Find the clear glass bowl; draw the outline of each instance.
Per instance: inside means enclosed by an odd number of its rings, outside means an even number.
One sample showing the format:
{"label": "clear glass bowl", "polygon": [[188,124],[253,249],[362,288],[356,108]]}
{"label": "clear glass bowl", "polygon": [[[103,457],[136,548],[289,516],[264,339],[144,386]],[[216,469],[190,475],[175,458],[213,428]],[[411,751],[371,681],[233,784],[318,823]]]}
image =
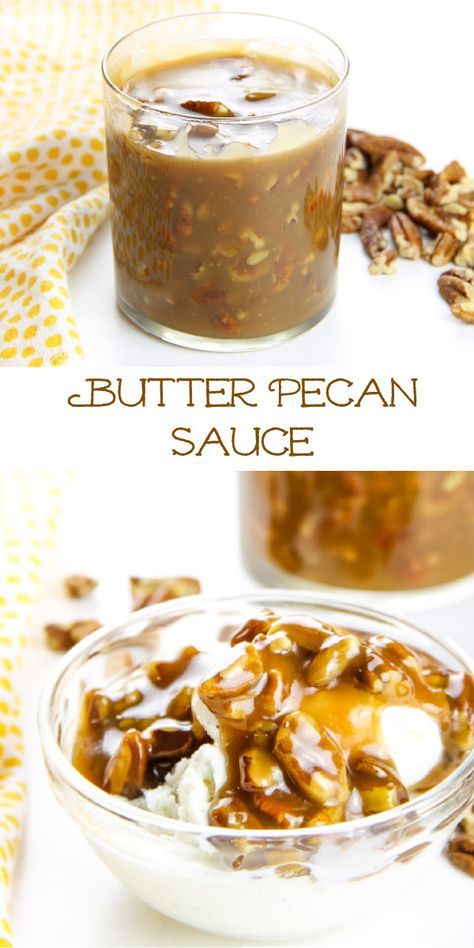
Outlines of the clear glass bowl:
{"label": "clear glass bowl", "polygon": [[419,798],[390,811],[339,824],[295,830],[240,831],[196,825],[158,816],[94,786],[71,765],[70,758],[80,698],[85,689],[109,683],[131,659],[135,665],[158,653],[160,634],[174,624],[177,643],[184,641],[190,629],[196,630],[196,641],[217,636],[223,626],[238,624],[261,608],[270,607],[279,613],[304,611],[332,624],[389,636],[430,653],[454,669],[472,672],[472,664],[458,649],[406,621],[378,612],[293,591],[274,590],[230,598],[191,597],[144,609],[113,628],[104,629],[84,640],[65,656],[43,694],[38,718],[45,759],[56,797],[79,826],[103,862],[136,895],[161,912],[185,924],[225,936],[253,941],[296,939],[343,924],[389,899],[396,900],[399,892],[442,850],[449,836],[474,796],[474,750],[445,780]]}

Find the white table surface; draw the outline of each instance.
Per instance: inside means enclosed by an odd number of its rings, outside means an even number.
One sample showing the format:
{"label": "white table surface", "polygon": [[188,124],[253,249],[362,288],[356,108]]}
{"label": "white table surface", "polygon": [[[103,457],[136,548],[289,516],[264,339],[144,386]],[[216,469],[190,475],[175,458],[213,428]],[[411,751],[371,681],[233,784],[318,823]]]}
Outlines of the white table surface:
{"label": "white table surface", "polygon": [[[244,367],[283,365],[373,364],[378,371],[385,365],[402,367],[449,356],[449,362],[472,361],[474,329],[454,318],[435,287],[440,271],[423,262],[399,261],[397,276],[369,276],[368,263],[357,236],[343,236],[340,263],[339,290],[335,305],[326,319],[307,334],[278,347],[255,352],[222,354],[195,352],[167,344],[145,334],[119,313],[114,301],[112,256],[109,229],[106,224],[92,241],[70,278],[72,297],[88,360],[105,365]],[[223,7],[273,13],[305,21],[337,39],[351,60],[349,123],[353,126],[403,138],[423,150],[435,171],[456,157],[474,174],[472,126],[462,89],[472,88],[472,33],[474,10],[471,0],[458,0],[453,16],[429,0],[398,0],[395,9],[382,8],[372,0],[336,0],[320,5],[311,0],[292,0],[291,7],[282,0],[224,0]]]}
{"label": "white table surface", "polygon": [[[241,564],[237,542],[235,476],[194,470],[191,476],[182,471],[163,473],[138,471],[133,484],[129,475],[109,471],[78,475],[65,512],[61,539],[36,616],[28,647],[23,686],[29,796],[23,843],[15,877],[12,917],[19,948],[122,948],[126,946],[206,946],[237,944],[187,928],[159,915],[128,893],[99,861],[77,829],[55,801],[43,768],[36,727],[36,705],[43,681],[59,660],[42,643],[42,622],[94,616],[108,622],[124,615],[128,607],[127,581],[128,575],[196,574],[208,593],[242,592],[254,586]],[[331,946],[404,945],[431,946],[472,946],[473,942],[474,881],[440,857],[414,890],[407,892],[403,902],[382,912],[369,905],[367,915],[347,929],[335,930],[316,943]],[[474,652],[474,596],[451,605],[412,610],[405,602],[403,611]],[[75,571],[90,573],[102,582],[90,605],[72,604],[61,595],[61,577]]]}

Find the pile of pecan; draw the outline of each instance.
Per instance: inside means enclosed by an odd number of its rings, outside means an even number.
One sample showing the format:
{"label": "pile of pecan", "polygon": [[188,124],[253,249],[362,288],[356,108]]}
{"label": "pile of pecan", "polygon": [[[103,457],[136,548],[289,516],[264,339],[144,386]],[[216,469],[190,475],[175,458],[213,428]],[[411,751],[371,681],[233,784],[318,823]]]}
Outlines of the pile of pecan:
{"label": "pile of pecan", "polygon": [[[189,595],[198,594],[201,590],[200,582],[196,579],[191,577],[174,577],[156,578],[130,577],[129,583],[132,601],[132,607],[134,611],[150,605]],[[94,619],[82,619],[66,623],[49,623],[44,628],[45,639],[48,647],[54,651],[67,651],[84,638],[100,628],[102,624]],[[75,574],[64,578],[64,590],[68,598],[77,599],[87,599],[98,585],[97,580],[85,575]]]}
{"label": "pile of pecan", "polygon": [[440,293],[449,304],[453,315],[467,322],[474,323],[474,214],[474,180],[456,160],[437,173],[425,166],[426,158],[412,145],[391,137],[374,135],[364,131],[349,129],[345,158],[342,233],[359,233],[364,248],[371,260],[369,271],[373,274],[390,274],[395,272],[395,261],[398,256],[412,260],[423,258],[435,266],[445,266],[453,262],[457,265],[443,273],[438,282]]}
{"label": "pile of pecan", "polygon": [[448,855],[452,863],[458,868],[473,876],[474,876],[474,806],[459,825],[451,838],[448,847]]}

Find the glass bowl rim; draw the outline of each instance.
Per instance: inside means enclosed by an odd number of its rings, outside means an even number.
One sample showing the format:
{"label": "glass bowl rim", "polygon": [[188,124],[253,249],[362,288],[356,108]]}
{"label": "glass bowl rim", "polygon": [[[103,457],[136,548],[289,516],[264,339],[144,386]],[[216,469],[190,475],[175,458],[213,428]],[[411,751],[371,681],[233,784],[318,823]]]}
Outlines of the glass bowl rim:
{"label": "glass bowl rim", "polygon": [[[130,31],[115,41],[102,58],[101,69],[103,79],[107,86],[128,106],[170,117],[179,118],[187,122],[209,124],[220,126],[229,125],[261,124],[267,121],[274,121],[278,117],[286,118],[287,116],[301,113],[333,97],[345,86],[350,72],[349,58],[340,45],[329,35],[306,23],[286,17],[281,17],[270,14],[241,10],[209,10],[164,17],[152,21]],[[263,20],[271,20],[289,24],[303,28],[330,42],[342,57],[343,63],[342,73],[335,85],[326,92],[304,104],[287,109],[266,113],[260,117],[238,116],[226,117],[199,115],[199,114],[187,116],[173,110],[160,108],[158,104],[148,104],[127,93],[114,83],[108,71],[109,60],[114,51],[126,40],[142,31],[162,23],[201,17],[233,17],[257,17]]]}
{"label": "glass bowl rim", "polygon": [[79,661],[82,665],[108,640],[118,640],[129,623],[165,617],[174,613],[191,613],[212,603],[220,607],[244,605],[248,601],[256,600],[260,604],[276,599],[330,609],[338,609],[377,621],[391,624],[419,634],[445,649],[474,677],[474,660],[463,650],[446,638],[426,630],[408,619],[352,602],[293,590],[274,588],[224,596],[204,594],[183,597],[147,607],[127,614],[123,620],[106,625],[77,644],[64,656],[43,687],[38,708],[38,725],[43,754],[49,772],[80,797],[110,814],[145,828],[203,837],[281,840],[285,841],[310,837],[353,836],[362,831],[397,823],[403,817],[412,815],[419,818],[443,804],[463,783],[468,776],[474,774],[474,748],[470,751],[450,774],[432,788],[413,800],[383,812],[333,824],[289,829],[260,829],[238,830],[188,822],[160,815],[140,807],[123,798],[111,795],[94,784],[77,771],[59,746],[53,731],[50,712],[56,693],[70,667]]}

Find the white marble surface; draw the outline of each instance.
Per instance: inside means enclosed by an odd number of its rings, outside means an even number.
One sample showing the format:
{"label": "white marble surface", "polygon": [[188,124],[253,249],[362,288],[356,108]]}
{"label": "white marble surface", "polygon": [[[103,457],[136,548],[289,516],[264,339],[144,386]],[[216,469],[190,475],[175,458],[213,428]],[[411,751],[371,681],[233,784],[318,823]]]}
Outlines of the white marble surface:
{"label": "white marble surface", "polygon": [[[254,586],[241,564],[237,542],[235,476],[201,471],[162,472],[137,470],[135,479],[119,471],[92,471],[77,477],[64,520],[61,542],[51,568],[50,579],[38,608],[28,648],[24,677],[25,717],[29,797],[23,844],[16,874],[12,913],[19,948],[124,948],[128,946],[210,946],[235,944],[180,925],[154,912],[123,889],[99,861],[78,830],[55,802],[43,768],[36,727],[36,708],[42,682],[59,659],[42,645],[41,623],[94,614],[106,622],[121,617],[128,609],[127,578],[130,574],[186,574],[199,576],[207,593],[239,593]],[[307,945],[362,946],[383,944],[389,948],[415,944],[421,948],[472,946],[472,918],[473,880],[456,870],[442,857],[415,889],[407,892],[403,902],[381,913],[374,904],[348,929],[338,929]],[[403,611],[474,652],[474,596],[457,603],[415,609],[405,602]],[[100,592],[90,606],[74,608],[61,597],[61,577],[73,571],[85,571],[101,579]]]}

